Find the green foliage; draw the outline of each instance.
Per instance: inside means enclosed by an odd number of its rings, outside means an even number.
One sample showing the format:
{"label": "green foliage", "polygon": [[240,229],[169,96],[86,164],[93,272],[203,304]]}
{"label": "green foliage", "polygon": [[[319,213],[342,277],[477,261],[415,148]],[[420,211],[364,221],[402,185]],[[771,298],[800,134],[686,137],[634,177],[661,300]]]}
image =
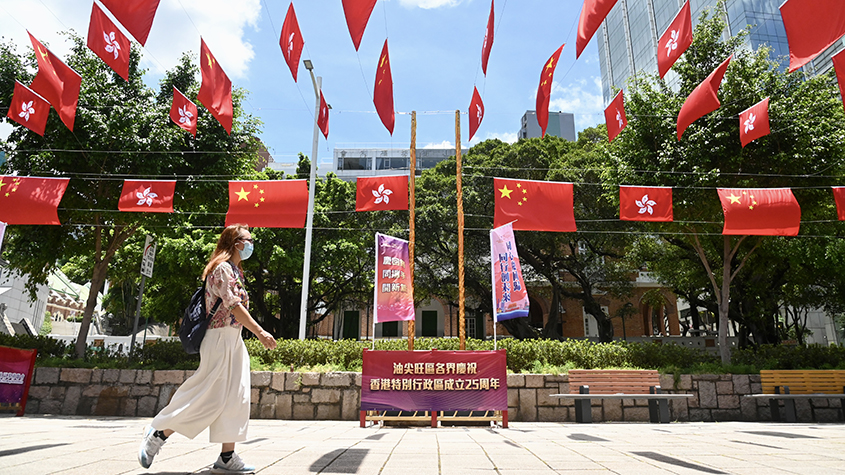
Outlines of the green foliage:
{"label": "green foliage", "polygon": [[39,336],[46,336],[52,332],[52,317],[50,312],[45,312],[44,320],[41,327],[39,331]]}
{"label": "green foliage", "polygon": [[845,346],[826,346],[816,345],[798,346],[776,345],[762,345],[755,349],[745,349],[735,350],[732,357],[732,363],[742,365],[748,365],[758,369],[845,369]]}
{"label": "green foliage", "polygon": [[62,341],[43,335],[36,336],[22,335],[12,336],[4,333],[0,333],[0,346],[4,346],[21,349],[34,349],[38,350],[37,361],[55,357],[61,357],[65,356],[68,350],[68,346]]}

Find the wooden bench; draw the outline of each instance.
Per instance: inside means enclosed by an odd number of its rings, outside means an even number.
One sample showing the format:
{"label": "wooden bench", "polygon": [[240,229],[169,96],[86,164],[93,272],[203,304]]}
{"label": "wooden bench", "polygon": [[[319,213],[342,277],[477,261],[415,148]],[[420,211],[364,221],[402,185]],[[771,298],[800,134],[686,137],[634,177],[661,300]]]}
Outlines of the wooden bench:
{"label": "wooden bench", "polygon": [[[840,399],[840,419],[845,421],[845,370],[761,370],[762,394],[747,395],[744,397],[769,399],[772,421],[796,422],[797,418],[795,403],[796,399]],[[784,414],[781,418],[780,401],[783,401]],[[812,416],[815,422],[815,412]]]}
{"label": "wooden bench", "polygon": [[658,370],[569,370],[569,378],[570,394],[554,394],[550,396],[575,400],[576,421],[580,423],[592,423],[591,399],[648,399],[650,423],[670,423],[670,415],[668,405],[668,399],[685,399],[695,396],[691,394],[666,394],[661,392]]}

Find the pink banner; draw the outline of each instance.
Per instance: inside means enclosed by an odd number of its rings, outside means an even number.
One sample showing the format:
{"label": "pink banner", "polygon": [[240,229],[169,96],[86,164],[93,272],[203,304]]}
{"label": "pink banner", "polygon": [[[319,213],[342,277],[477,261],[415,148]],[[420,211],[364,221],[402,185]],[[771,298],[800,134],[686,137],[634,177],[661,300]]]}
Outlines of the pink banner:
{"label": "pink banner", "polygon": [[34,370],[34,364],[38,350],[23,350],[0,346],[0,404],[8,405],[17,410],[17,416],[23,416],[29,389]]}
{"label": "pink banner", "polygon": [[506,351],[378,351],[364,350],[363,357],[361,400],[361,410],[444,411],[476,411],[507,410],[507,384]]}
{"label": "pink banner", "polygon": [[412,283],[412,277],[409,271],[409,250],[408,241],[381,234],[376,232],[376,259],[375,302],[374,323],[397,321],[409,321],[415,318]]}
{"label": "pink banner", "polygon": [[512,223],[490,230],[492,275],[492,283],[495,313],[495,321],[499,321],[528,316],[529,310],[529,299],[525,286],[516,247]]}

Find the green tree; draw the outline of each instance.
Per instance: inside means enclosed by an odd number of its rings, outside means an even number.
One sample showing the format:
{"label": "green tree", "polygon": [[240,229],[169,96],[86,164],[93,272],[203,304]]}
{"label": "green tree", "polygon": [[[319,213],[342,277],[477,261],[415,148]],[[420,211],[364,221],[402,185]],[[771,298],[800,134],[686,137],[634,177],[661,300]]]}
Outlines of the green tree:
{"label": "green tree", "polygon": [[[626,107],[629,118],[628,126],[609,148],[610,171],[606,179],[622,183],[673,186],[675,224],[655,227],[668,247],[656,246],[651,249],[670,249],[662,264],[650,264],[661,272],[665,283],[681,269],[671,269],[673,259],[687,269],[697,260],[694,276],[687,277],[674,289],[698,299],[705,288],[714,301],[719,319],[719,338],[722,362],[731,360],[727,334],[732,307],[738,316],[736,293],[741,287],[763,301],[767,292],[777,287],[763,260],[753,261],[768,246],[788,246],[793,239],[719,235],[722,212],[714,188],[794,187],[803,214],[802,234],[830,233],[825,224],[813,220],[830,220],[829,192],[823,189],[830,175],[842,176],[843,131],[841,102],[829,75],[807,78],[799,74],[784,74],[770,58],[767,47],[751,52],[744,47],[745,33],[723,40],[723,3],[714,15],[703,14],[696,28],[691,46],[674,68],[678,78],[675,88],[653,76],[639,76],[630,83],[626,95]],[[686,130],[681,140],[676,137],[676,117],[685,99],[699,83],[732,53],[733,57],[719,91],[720,109],[699,119]],[[743,148],[739,141],[736,119],[739,113],[765,97],[771,97],[769,116],[772,124],[772,133]],[[749,312],[759,316],[761,310],[748,307]],[[757,334],[765,334],[768,330],[758,325]]]}
{"label": "green tree", "polygon": [[[137,47],[132,49],[128,82],[119,77],[87,48],[83,39],[73,34],[67,34],[73,46],[65,62],[83,77],[74,131],[69,131],[52,112],[43,138],[17,126],[3,147],[8,156],[7,171],[24,175],[47,176],[68,176],[72,178],[59,208],[60,226],[15,226],[10,230],[7,245],[10,267],[30,276],[29,286],[46,282],[47,276],[63,262],[75,258],[87,264],[90,271],[91,290],[76,345],[76,356],[83,357],[94,307],[115,256],[128,243],[139,247],[145,233],[156,230],[159,235],[180,235],[190,231],[194,225],[219,226],[227,203],[227,192],[224,181],[198,178],[202,175],[238,176],[248,172],[257,159],[255,138],[259,129],[258,121],[244,114],[240,107],[243,91],[234,93],[235,112],[233,133],[229,136],[201,106],[198,121],[199,135],[194,139],[168,120],[170,104],[165,93],[176,82],[189,97],[195,97],[197,86],[193,76],[197,69],[186,55],[175,70],[166,75],[159,98],[143,83],[144,70],[139,68],[140,55]],[[192,211],[170,214],[120,213],[115,209],[123,178],[186,178],[189,186],[179,186],[174,200],[176,209]],[[15,78],[28,78],[23,65],[35,65],[33,53],[22,59],[9,47],[0,48],[2,106],[8,107],[10,98],[5,92]],[[140,256],[126,256],[126,262],[132,261],[135,274]],[[206,256],[190,256],[195,261],[203,261]]]}

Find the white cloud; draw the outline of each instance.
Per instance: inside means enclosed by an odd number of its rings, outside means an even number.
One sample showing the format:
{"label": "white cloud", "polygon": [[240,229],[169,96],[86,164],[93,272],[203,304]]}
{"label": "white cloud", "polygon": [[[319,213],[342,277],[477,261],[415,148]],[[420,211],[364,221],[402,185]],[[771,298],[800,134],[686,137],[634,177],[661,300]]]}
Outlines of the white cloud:
{"label": "white cloud", "polygon": [[582,130],[602,122],[604,107],[601,89],[601,77],[593,77],[591,82],[583,80],[577,82],[580,84],[571,83],[565,87],[557,82],[553,83],[551,98],[549,107],[549,111],[559,111],[573,113],[575,116],[576,130]]}
{"label": "white cloud", "polygon": [[[184,51],[200,52],[200,34],[231,79],[238,79],[246,77],[249,64],[254,57],[253,46],[244,39],[244,31],[247,26],[256,29],[261,13],[261,0],[241,0],[234,2],[227,0],[161,0],[143,55],[142,67],[148,67],[154,73],[160,73],[175,66]],[[71,29],[86,38],[90,16],[90,3],[61,0],[24,1],[18,0],[0,0],[0,21],[4,26],[3,36],[13,40],[22,54],[32,47],[26,32],[27,28],[40,41],[48,43],[53,52],[63,58],[67,55],[71,45],[59,32]]]}
{"label": "white cloud", "polygon": [[453,7],[459,5],[463,0],[399,0],[401,5],[407,8],[411,8],[415,7],[425,9],[431,9],[443,7]]}
{"label": "white cloud", "polygon": [[439,143],[429,143],[422,147],[424,149],[454,149],[455,145],[451,142],[447,140],[445,140]]}
{"label": "white cloud", "polygon": [[503,133],[497,132],[488,132],[485,140],[492,139],[498,139],[502,141],[510,144],[515,143],[518,139],[518,132],[507,132]]}

